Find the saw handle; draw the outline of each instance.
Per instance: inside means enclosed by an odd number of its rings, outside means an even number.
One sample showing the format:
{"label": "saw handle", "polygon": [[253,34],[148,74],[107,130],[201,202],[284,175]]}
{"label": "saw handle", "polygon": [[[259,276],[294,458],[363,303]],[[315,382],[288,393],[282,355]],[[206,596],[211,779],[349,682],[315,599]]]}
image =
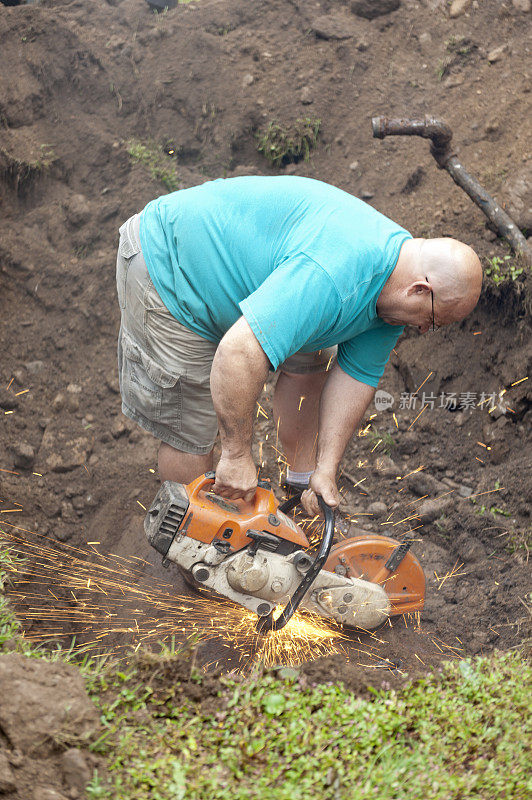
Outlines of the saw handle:
{"label": "saw handle", "polygon": [[[323,566],[329,555],[333,543],[335,514],[334,509],[326,504],[318,494],[318,501],[324,515],[324,532],[316,558],[292,596],[281,614],[274,620],[272,611],[267,615],[259,618],[256,628],[262,634],[282,629],[293,615]],[[286,503],[279,508],[286,511]],[[297,500],[292,506],[297,504]],[[289,502],[295,499],[291,498]]]}
{"label": "saw handle", "polygon": [[[246,502],[241,499],[227,501],[238,504],[241,508],[241,512],[254,513],[267,513],[269,510],[269,497],[264,495],[264,493],[256,493],[252,501]],[[190,497],[199,500],[199,495],[200,491],[205,490],[209,484],[214,484],[215,480],[215,471],[209,471],[199,476],[187,486]],[[262,480],[258,480],[258,487],[272,491],[269,482]]]}

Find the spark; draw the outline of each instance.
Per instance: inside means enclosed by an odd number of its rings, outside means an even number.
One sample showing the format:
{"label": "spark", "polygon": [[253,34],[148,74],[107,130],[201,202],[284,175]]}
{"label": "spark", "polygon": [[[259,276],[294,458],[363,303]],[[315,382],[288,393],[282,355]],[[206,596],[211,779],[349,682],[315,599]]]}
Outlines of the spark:
{"label": "spark", "polygon": [[479,496],[501,491],[506,487],[500,487],[495,489],[471,495],[467,498],[470,500]]}
{"label": "spark", "polygon": [[397,430],[398,428],[398,421],[395,412],[392,412],[392,416],[394,420]]}
{"label": "spark", "polygon": [[149,468],[149,470],[148,471],[153,474],[155,474],[155,470],[153,468]]}
{"label": "spark", "polygon": [[8,390],[13,382],[14,381],[14,377],[13,376],[6,387],[6,390]]}
{"label": "spark", "polygon": [[511,384],[511,387],[515,386],[527,380],[528,380],[528,376],[518,380]]}
{"label": "spark", "polygon": [[399,480],[403,480],[410,476],[411,475],[415,474],[425,469],[425,465],[420,465],[419,467],[412,471],[408,473],[404,476],[396,478]]}
{"label": "spark", "polygon": [[415,395],[417,395],[423,386],[429,379],[433,373],[433,371],[430,371],[426,378],[424,380],[418,388],[414,394]]}
{"label": "spark", "polygon": [[260,403],[257,400],[256,406],[257,404],[257,413],[256,415],[257,419],[260,413],[264,418],[268,419],[268,415]]}
{"label": "spark", "polygon": [[4,414],[7,415],[13,414],[15,412],[12,410],[8,411],[5,411]]}
{"label": "spark", "polygon": [[0,514],[17,512],[20,511],[22,511],[22,508],[18,508],[14,509],[10,509],[0,510]]}
{"label": "spark", "polygon": [[15,394],[16,397],[24,394],[30,391],[30,389],[26,389],[16,393]]}
{"label": "spark", "polygon": [[33,472],[32,474],[36,476],[42,477],[42,474],[37,472]]}
{"label": "spark", "polygon": [[438,592],[446,581],[451,578],[461,576],[467,574],[467,572],[458,572],[464,565],[463,563],[458,564],[457,560],[451,570],[441,577],[434,571],[435,578],[439,583],[438,588]]}
{"label": "spark", "polygon": [[482,333],[482,331],[477,331],[472,333],[473,336],[481,335]]}
{"label": "spark", "polygon": [[484,460],[480,459],[479,457],[475,456],[476,460],[479,461],[479,462],[484,464],[485,463]]}
{"label": "spark", "polygon": [[382,443],[382,439],[379,439],[372,449],[371,452],[372,452]]}
{"label": "spark", "polygon": [[377,414],[374,414],[370,415],[369,419],[370,421],[377,417]]}
{"label": "spark", "polygon": [[412,428],[415,423],[419,418],[424,411],[425,411],[428,406],[426,405],[425,404],[419,413],[415,418],[410,425],[407,430],[407,432]]}
{"label": "spark", "polygon": [[147,511],[147,508],[138,500],[136,500],[137,503],[143,510]]}
{"label": "spark", "polygon": [[302,404],[305,399],[305,396],[303,395],[301,397],[300,395],[298,410],[299,412],[301,409]]}

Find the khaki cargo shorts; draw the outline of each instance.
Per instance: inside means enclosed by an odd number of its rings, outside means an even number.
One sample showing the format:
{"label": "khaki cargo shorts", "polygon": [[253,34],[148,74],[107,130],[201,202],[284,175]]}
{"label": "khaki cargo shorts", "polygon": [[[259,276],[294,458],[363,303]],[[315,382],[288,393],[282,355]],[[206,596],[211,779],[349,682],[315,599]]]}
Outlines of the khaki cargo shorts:
{"label": "khaki cargo shorts", "polygon": [[[204,454],[211,451],[218,431],[217,419],[210,391],[210,371],[217,346],[179,323],[166,308],[154,287],[141,251],[139,236],[140,215],[136,214],[121,226],[116,269],[117,291],[121,314],[121,323],[118,344],[118,359],[119,379],[123,413],[157,438],[181,451],[196,454]],[[281,371],[297,373],[326,371],[334,359],[336,347],[310,353],[295,353],[280,366]]]}

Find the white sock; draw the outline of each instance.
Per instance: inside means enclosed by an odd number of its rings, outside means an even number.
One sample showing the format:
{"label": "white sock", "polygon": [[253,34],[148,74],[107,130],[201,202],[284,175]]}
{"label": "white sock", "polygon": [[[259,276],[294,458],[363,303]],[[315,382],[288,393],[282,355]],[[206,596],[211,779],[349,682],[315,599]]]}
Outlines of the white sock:
{"label": "white sock", "polygon": [[295,484],[307,486],[313,471],[303,472],[298,472],[292,471],[290,467],[287,467],[286,478],[287,482],[291,484]]}

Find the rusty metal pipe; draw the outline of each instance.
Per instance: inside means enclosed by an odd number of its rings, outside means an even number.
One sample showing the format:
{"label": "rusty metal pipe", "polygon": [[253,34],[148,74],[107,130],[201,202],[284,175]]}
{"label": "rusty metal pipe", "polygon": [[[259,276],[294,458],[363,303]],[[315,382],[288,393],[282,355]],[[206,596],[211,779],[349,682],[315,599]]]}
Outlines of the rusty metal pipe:
{"label": "rusty metal pipe", "polygon": [[532,264],[532,250],[519,228],[511,218],[486,191],[476,179],[466,171],[451,148],[452,130],[445,122],[431,117],[420,119],[407,119],[380,117],[373,117],[372,128],[374,138],[384,138],[390,135],[417,135],[431,140],[431,152],[439,167],[447,170],[457,185],[461,187],[479,207],[496,228],[499,235],[508,241],[516,253],[524,258],[528,264]]}

